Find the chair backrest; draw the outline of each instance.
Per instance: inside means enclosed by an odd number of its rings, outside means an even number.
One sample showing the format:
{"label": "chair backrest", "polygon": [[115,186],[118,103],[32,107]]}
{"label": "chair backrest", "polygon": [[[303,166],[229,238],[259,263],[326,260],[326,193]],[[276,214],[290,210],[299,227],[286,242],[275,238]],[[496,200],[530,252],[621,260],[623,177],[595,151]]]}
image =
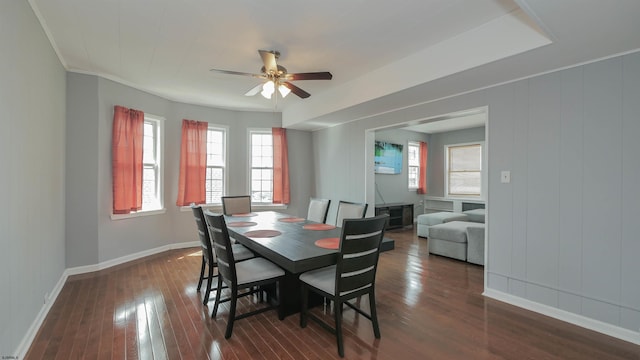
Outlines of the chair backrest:
{"label": "chair backrest", "polygon": [[208,264],[211,265],[216,262],[216,257],[215,253],[212,248],[210,236],[209,232],[202,207],[197,205],[190,205],[197,225],[198,234],[203,254]]}
{"label": "chair backrest", "polygon": [[307,217],[308,220],[320,223],[325,223],[326,221],[331,200],[327,199],[311,198],[310,200]]}
{"label": "chair backrest", "polygon": [[243,214],[251,212],[251,197],[247,195],[240,196],[222,196],[222,206],[224,215]]}
{"label": "chair backrest", "polygon": [[341,235],[339,251],[336,270],[336,285],[335,294],[341,296],[361,289],[365,289],[374,285],[380,247],[383,238],[385,225],[388,219],[388,214],[364,219],[349,219],[345,220]]}
{"label": "chair backrest", "polygon": [[364,218],[367,210],[368,204],[364,203],[357,203],[342,201],[340,201],[338,206],[336,218],[336,226],[341,227],[344,219],[349,219]]}
{"label": "chair backrest", "polygon": [[237,282],[235,263],[231,242],[225,220],[223,214],[216,214],[209,212],[205,212],[205,215],[212,241],[212,245],[217,255],[217,259],[218,271],[225,283],[231,288],[236,286]]}

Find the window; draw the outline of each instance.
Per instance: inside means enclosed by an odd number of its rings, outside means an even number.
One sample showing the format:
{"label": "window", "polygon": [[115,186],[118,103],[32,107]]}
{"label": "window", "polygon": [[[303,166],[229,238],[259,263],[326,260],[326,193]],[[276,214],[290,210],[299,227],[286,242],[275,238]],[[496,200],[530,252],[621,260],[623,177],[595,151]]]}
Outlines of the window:
{"label": "window", "polygon": [[447,176],[446,180],[448,196],[470,196],[479,197],[481,194],[481,176],[482,148],[482,144],[466,144],[462,145],[452,145],[446,147]]}
{"label": "window", "polygon": [[419,180],[420,158],[420,144],[417,142],[409,142],[408,145],[408,190],[416,190],[419,186]]}
{"label": "window", "polygon": [[271,130],[264,130],[260,131],[250,131],[250,138],[251,180],[250,178],[251,187],[250,191],[253,203],[264,203],[268,204],[272,203],[273,197],[273,138]]}
{"label": "window", "polygon": [[162,193],[162,180],[161,135],[162,121],[158,118],[145,114],[143,133],[143,164],[142,211],[146,211],[159,210],[163,208]]}
{"label": "window", "polygon": [[226,133],[225,129],[209,127],[207,134],[207,165],[205,182],[206,200],[206,204],[221,204],[221,198],[225,192],[225,175],[226,153]]}

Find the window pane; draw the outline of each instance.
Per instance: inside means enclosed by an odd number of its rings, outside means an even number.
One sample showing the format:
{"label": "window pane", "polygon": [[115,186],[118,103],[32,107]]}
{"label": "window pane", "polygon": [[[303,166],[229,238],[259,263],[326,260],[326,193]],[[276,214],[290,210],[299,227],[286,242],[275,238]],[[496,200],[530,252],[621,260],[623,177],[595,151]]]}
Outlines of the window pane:
{"label": "window pane", "polygon": [[225,131],[220,129],[209,128],[207,134],[207,169],[205,182],[206,204],[221,203],[221,198],[224,193],[224,182],[225,150]]}
{"label": "window pane", "polygon": [[409,144],[408,149],[408,162],[409,166],[419,166],[419,147],[414,144]]}
{"label": "window pane", "polygon": [[455,172],[450,174],[449,193],[457,195],[479,195],[480,191],[481,177],[480,172]]}
{"label": "window pane", "polygon": [[264,146],[271,147],[272,145],[272,134],[268,133],[270,134],[262,134],[260,135],[263,147]]}
{"label": "window pane", "polygon": [[154,131],[154,125],[148,122],[144,122],[143,133],[143,163],[154,163],[155,154]]}
{"label": "window pane", "polygon": [[206,195],[206,203],[210,204],[213,203],[220,203],[223,192],[223,184],[224,168],[215,168],[209,167],[207,170],[205,185]]}
{"label": "window pane", "polygon": [[410,166],[408,169],[408,184],[409,188],[417,188],[418,186],[418,170],[419,168],[414,166]]}
{"label": "window pane", "polygon": [[224,150],[223,131],[219,130],[209,129],[207,133],[207,166],[224,166]]}
{"label": "window pane", "polygon": [[156,200],[157,196],[156,191],[156,172],[154,168],[145,166],[143,170],[143,182],[142,186],[143,188],[142,209],[149,209],[157,206],[157,202]]}
{"label": "window pane", "polygon": [[481,195],[481,162],[482,146],[479,144],[455,146],[449,147],[448,156],[448,177],[448,194],[453,195],[470,195],[477,196]]}
{"label": "window pane", "polygon": [[252,191],[252,202],[259,203],[271,203],[272,201],[272,195],[271,191]]}
{"label": "window pane", "polygon": [[262,156],[262,146],[256,145],[254,144],[252,147],[252,157],[258,157]]}
{"label": "window pane", "polygon": [[142,211],[146,211],[158,209],[162,207],[160,192],[160,174],[159,152],[160,150],[159,135],[160,122],[157,120],[145,118],[143,125],[143,151],[142,196]]}
{"label": "window pane", "polygon": [[268,132],[262,133],[251,133],[251,145],[250,149],[251,153],[251,191],[252,201],[259,203],[272,203],[273,156],[272,134]]}
{"label": "window pane", "polygon": [[481,146],[477,145],[473,146],[453,147],[449,148],[450,150],[450,171],[481,171]]}
{"label": "window pane", "polygon": [[258,147],[262,145],[262,136],[261,138],[260,134],[252,134],[252,146],[258,146]]}

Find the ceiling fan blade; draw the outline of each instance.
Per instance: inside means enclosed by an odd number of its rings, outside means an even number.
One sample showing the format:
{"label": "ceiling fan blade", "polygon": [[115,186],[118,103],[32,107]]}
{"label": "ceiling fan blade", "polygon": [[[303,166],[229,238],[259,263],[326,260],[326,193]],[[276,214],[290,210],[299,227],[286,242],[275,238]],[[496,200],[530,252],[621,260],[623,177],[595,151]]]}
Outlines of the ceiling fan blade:
{"label": "ceiling fan blade", "polygon": [[263,78],[265,76],[262,74],[256,74],[241,72],[226,70],[214,69],[210,69],[211,72],[215,72],[225,74],[235,75],[248,76],[259,78]]}
{"label": "ceiling fan blade", "polygon": [[281,85],[283,85],[289,89],[290,89],[292,93],[293,93],[301,98],[306,98],[310,97],[310,94],[298,87],[288,82],[285,82]]}
{"label": "ceiling fan blade", "polygon": [[298,80],[331,80],[333,75],[329,72],[312,72],[310,73],[301,73],[287,74],[286,76],[287,80],[291,81]]}
{"label": "ceiling fan blade", "polygon": [[262,82],[251,89],[246,93],[245,92],[245,96],[253,96],[257,94],[262,90],[263,84]]}
{"label": "ceiling fan blade", "polygon": [[266,73],[275,73],[279,70],[278,69],[276,62],[276,56],[275,52],[263,50],[258,50],[261,57],[264,63],[264,68]]}

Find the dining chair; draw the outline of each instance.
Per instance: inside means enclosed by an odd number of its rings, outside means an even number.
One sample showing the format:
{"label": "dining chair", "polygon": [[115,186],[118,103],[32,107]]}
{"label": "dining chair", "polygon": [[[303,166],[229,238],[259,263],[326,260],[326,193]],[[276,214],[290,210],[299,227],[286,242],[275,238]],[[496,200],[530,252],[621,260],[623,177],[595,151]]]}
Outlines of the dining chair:
{"label": "dining chair", "polygon": [[[205,214],[213,242],[214,247],[218,257],[218,289],[224,282],[228,287],[231,295],[227,298],[221,299],[221,291],[217,291],[214,306],[211,317],[215,319],[220,303],[231,301],[225,335],[226,340],[231,337],[235,321],[273,309],[278,309],[278,316],[280,320],[284,320],[284,311],[282,297],[282,280],[285,274],[284,270],[262,257],[258,257],[243,261],[237,262],[231,248],[232,246],[224,216],[207,212]],[[276,305],[267,299],[267,305],[252,311],[237,315],[236,310],[238,298],[253,294],[262,291],[264,285],[276,284],[278,301]]]}
{"label": "dining chair", "polygon": [[239,196],[222,196],[222,203],[223,215],[243,214],[251,213],[251,197],[248,195],[243,195]]}
{"label": "dining chair", "polygon": [[311,198],[308,209],[307,220],[308,220],[320,223],[325,223],[326,221],[331,200],[329,199]]}
{"label": "dining chair", "polygon": [[[203,210],[201,206],[192,205],[191,207],[196,223],[202,251],[202,261],[200,275],[197,290],[199,293],[203,282],[206,278],[207,282],[203,303],[204,305],[208,304],[210,293],[212,291],[213,279],[219,275],[214,275],[214,268],[218,267],[217,259],[215,251],[213,249],[209,232]],[[235,258],[238,261],[249,259],[255,257],[255,254],[241,244],[234,244],[232,247]],[[209,268],[206,277],[205,275],[205,268]]]}
{"label": "dining chair", "polygon": [[[380,338],[380,334],[375,301],[375,280],[380,248],[388,215],[384,215],[363,219],[345,219],[343,225],[340,240],[337,264],[303,273],[300,275],[302,298],[302,307],[300,315],[300,326],[305,329],[308,316],[331,332],[335,333],[339,355],[344,358],[344,352],[342,328],[342,314],[343,304],[352,308],[372,322],[375,339]],[[319,294],[333,301],[335,328],[308,311],[308,304],[309,290]],[[348,301],[366,294],[368,295],[370,312],[366,313],[358,306]]]}
{"label": "dining chair", "polygon": [[364,218],[367,210],[368,204],[364,203],[359,203],[343,201],[339,201],[336,217],[336,226],[341,227],[344,219],[360,218]]}

